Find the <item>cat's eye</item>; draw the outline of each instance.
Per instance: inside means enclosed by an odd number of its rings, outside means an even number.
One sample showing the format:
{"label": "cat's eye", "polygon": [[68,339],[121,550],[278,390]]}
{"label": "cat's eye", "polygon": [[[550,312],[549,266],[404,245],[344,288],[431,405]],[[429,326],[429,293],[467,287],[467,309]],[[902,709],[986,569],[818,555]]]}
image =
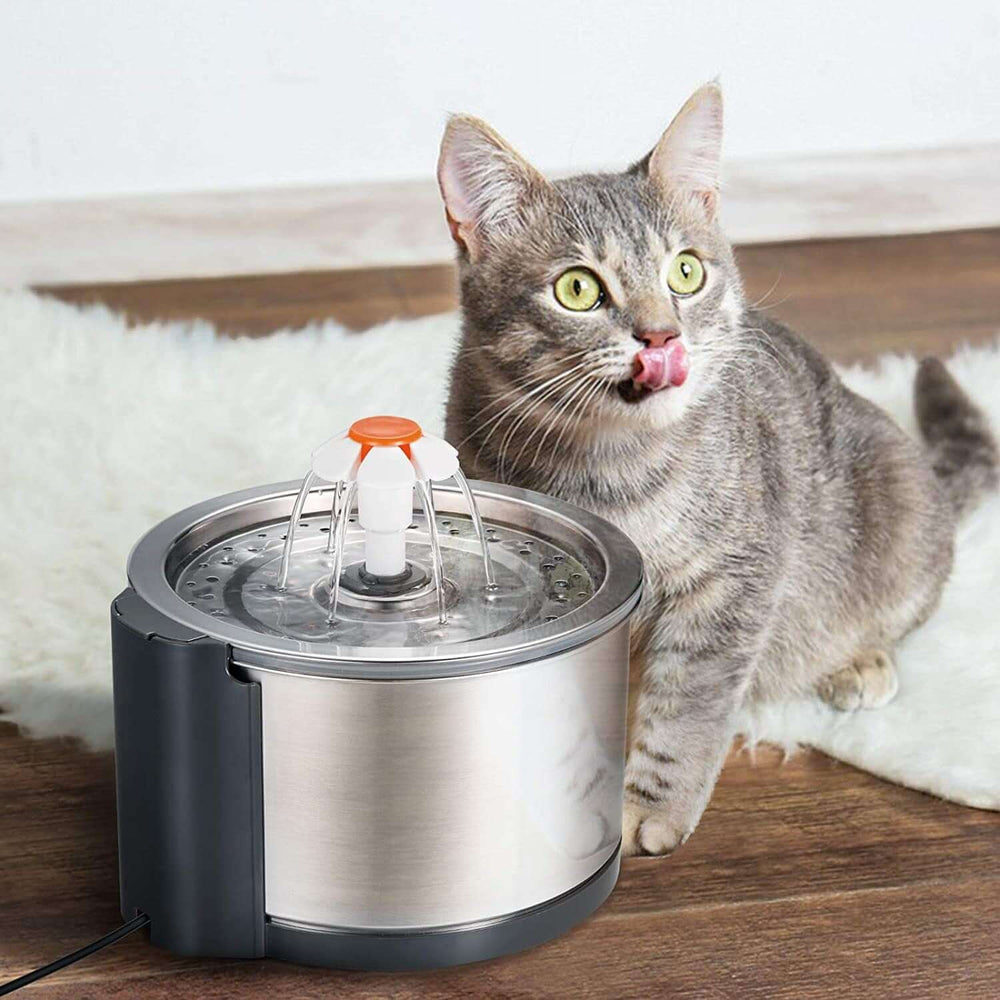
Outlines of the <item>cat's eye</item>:
{"label": "cat's eye", "polygon": [[678,295],[690,295],[700,290],[704,286],[706,276],[704,265],[698,256],[690,251],[682,251],[676,255],[670,264],[667,274],[667,283],[672,292]]}
{"label": "cat's eye", "polygon": [[554,282],[554,293],[557,300],[564,308],[573,311],[588,311],[600,305],[604,297],[604,289],[596,275],[590,269],[578,267],[567,270]]}

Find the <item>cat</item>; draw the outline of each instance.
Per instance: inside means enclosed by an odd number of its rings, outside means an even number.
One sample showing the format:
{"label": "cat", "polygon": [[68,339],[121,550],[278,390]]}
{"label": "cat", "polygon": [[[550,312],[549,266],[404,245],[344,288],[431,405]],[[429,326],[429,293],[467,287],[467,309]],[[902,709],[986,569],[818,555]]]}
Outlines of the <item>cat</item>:
{"label": "cat", "polygon": [[825,359],[791,331],[747,305],[731,245],[717,222],[723,98],[717,82],[694,92],[649,154],[623,173],[590,174],[549,182],[484,122],[464,115],[450,118],[442,143],[437,175],[458,260],[463,333],[451,372],[446,428],[468,475],[551,493],[602,515],[630,534],[645,558],[646,588],[633,632],[633,652],[643,653],[645,666],[625,775],[623,852],[661,856],[685,841],[701,818],[732,739],[736,712],[749,699],[778,699],[812,693],[842,711],[882,707],[898,690],[892,646],[932,612],[951,568],[956,518],[998,483],[998,449],[981,414],[937,359],[920,363],[914,396],[923,443],[912,440],[882,411],[846,388]]}

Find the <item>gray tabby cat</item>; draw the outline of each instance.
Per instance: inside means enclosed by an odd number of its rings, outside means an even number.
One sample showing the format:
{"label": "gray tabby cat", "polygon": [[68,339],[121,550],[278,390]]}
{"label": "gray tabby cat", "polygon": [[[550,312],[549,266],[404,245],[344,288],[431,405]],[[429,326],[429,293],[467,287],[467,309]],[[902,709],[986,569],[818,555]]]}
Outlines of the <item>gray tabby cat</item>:
{"label": "gray tabby cat", "polygon": [[734,717],[746,699],[780,699],[813,691],[837,709],[877,708],[898,690],[892,646],[932,612],[951,567],[955,518],[997,483],[998,451],[982,416],[937,360],[921,364],[914,391],[923,446],[908,438],[887,415],[846,388],[823,358],[793,333],[747,306],[733,253],[716,220],[722,121],[721,89],[713,82],[693,94],[649,155],[622,174],[584,175],[549,183],[484,122],[465,116],[451,118],[440,149],[439,180],[458,254],[464,323],[462,344],[452,370],[446,429],[468,474],[548,492],[591,509],[625,529],[644,554],[648,585],[632,643],[647,663],[626,774],[625,852],[661,855],[687,839],[705,808],[733,735]]}

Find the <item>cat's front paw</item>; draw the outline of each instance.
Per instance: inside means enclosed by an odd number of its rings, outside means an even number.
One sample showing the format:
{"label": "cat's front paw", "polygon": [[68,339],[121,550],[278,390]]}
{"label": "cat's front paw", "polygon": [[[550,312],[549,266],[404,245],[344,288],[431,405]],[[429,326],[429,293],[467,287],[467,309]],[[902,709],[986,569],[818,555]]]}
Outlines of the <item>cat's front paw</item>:
{"label": "cat's front paw", "polygon": [[673,813],[662,804],[657,806],[627,798],[624,805],[622,850],[624,856],[650,856],[661,857],[669,854],[686,841],[693,829],[693,825],[678,823]]}
{"label": "cat's front paw", "polygon": [[892,700],[898,691],[898,677],[890,654],[878,649],[866,649],[859,652],[848,665],[823,679],[817,687],[818,696],[833,708],[846,712],[882,707]]}

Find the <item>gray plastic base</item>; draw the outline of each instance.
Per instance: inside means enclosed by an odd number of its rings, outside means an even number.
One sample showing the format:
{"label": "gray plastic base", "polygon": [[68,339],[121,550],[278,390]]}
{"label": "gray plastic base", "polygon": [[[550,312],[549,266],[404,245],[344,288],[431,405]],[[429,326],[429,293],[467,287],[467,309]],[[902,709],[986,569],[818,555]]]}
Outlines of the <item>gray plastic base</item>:
{"label": "gray plastic base", "polygon": [[117,596],[111,608],[120,891],[121,911],[126,920],[141,912],[149,916],[151,942],[178,954],[220,957],[256,957],[264,955],[262,740],[260,686],[236,680],[228,673],[229,651],[225,644],[194,632],[156,612],[130,589]]}
{"label": "gray plastic base", "polygon": [[424,970],[481,961],[533,947],[560,935],[592,914],[608,898],[616,883],[620,866],[620,848],[590,879],[561,896],[534,907],[491,922],[417,932],[368,932],[310,928],[269,919],[265,928],[266,952],[268,956],[302,964],[346,969],[387,971]]}

